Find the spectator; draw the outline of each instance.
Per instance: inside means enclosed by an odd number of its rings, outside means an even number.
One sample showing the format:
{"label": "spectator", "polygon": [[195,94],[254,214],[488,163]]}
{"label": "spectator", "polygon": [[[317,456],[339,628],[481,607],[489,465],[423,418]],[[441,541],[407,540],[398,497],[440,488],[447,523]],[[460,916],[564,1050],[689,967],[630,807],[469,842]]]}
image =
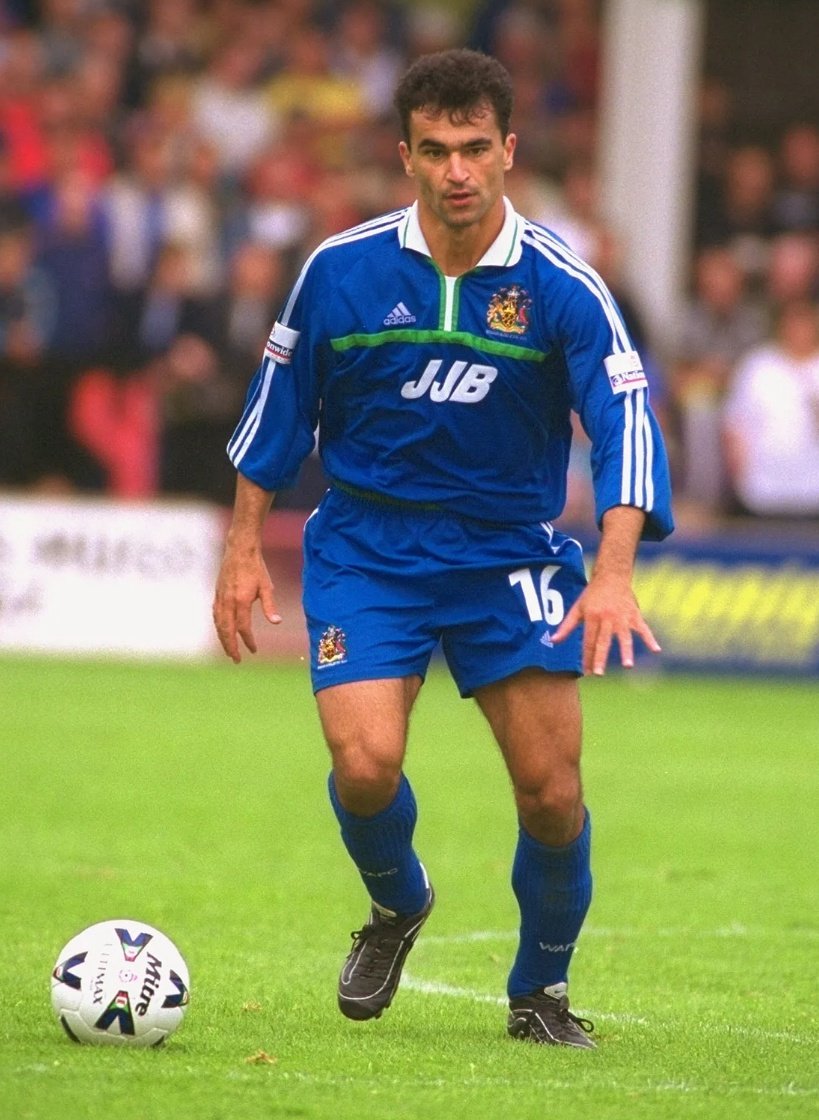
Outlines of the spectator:
{"label": "spectator", "polygon": [[34,266],[34,241],[30,228],[22,222],[0,226],[0,357],[30,366],[43,351],[52,320],[49,287],[42,272]]}
{"label": "spectator", "polygon": [[83,37],[86,9],[86,0],[40,0],[40,37],[44,48],[46,71],[53,75],[65,75],[74,71],[82,58],[84,47]]}
{"label": "spectator", "polygon": [[47,153],[38,110],[38,101],[44,73],[44,54],[41,43],[35,32],[23,29],[6,36],[0,54],[0,128],[8,158],[8,172],[10,185],[19,192],[22,200],[29,201],[44,186],[47,175]]}
{"label": "spectator", "polygon": [[675,367],[675,381],[678,394],[706,391],[709,396],[720,396],[724,390],[729,372],[746,352],[762,340],[766,330],[766,319],[762,306],[749,298],[744,273],[733,253],[725,246],[702,249],[697,255],[694,265],[694,290],[684,310],[676,347],[679,358]]}
{"label": "spectator", "polygon": [[258,363],[276,315],[288,288],[288,276],[285,257],[261,244],[248,241],[238,246],[231,259],[229,273],[229,283],[224,298],[219,301],[220,315],[218,342],[221,360],[241,387],[239,403],[247,385],[247,371]]}
{"label": "spectator", "polygon": [[217,149],[212,142],[200,136],[192,124],[190,112],[190,85],[186,78],[162,78],[153,89],[142,123],[147,133],[154,133],[164,148],[164,186],[159,185],[160,241],[184,245],[189,255],[192,287],[201,295],[212,295],[222,282],[223,262],[221,258],[222,226],[225,208],[234,194],[232,185],[222,180]]}
{"label": "spectator", "polygon": [[173,149],[169,138],[154,128],[147,127],[132,134],[126,167],[107,181],[103,191],[103,206],[105,210],[112,282],[120,295],[126,297],[146,284],[162,244],[169,236],[168,203],[173,181]]}
{"label": "spectator", "polygon": [[714,513],[723,506],[726,495],[726,482],[722,458],[720,421],[723,398],[731,370],[746,353],[763,339],[766,329],[766,317],[761,307],[748,298],[744,274],[733,253],[727,248],[714,247],[701,250],[697,256],[694,269],[694,289],[685,309],[675,349],[677,357],[672,364],[671,381],[673,403],[679,434],[681,481],[686,498]]}
{"label": "spectator", "polygon": [[700,214],[701,223],[697,240],[699,247],[729,244],[749,279],[755,282],[760,282],[766,265],[768,244],[775,232],[772,210],[774,182],[774,164],[770,153],[761,146],[746,145],[732,151],[727,158],[721,194],[713,211]]}
{"label": "spectator", "polygon": [[12,168],[7,144],[4,134],[0,131],[0,232],[21,227],[28,224],[29,214],[21,198],[20,192],[14,189]]}
{"label": "spectator", "polygon": [[77,370],[83,365],[99,361],[104,351],[111,321],[112,306],[103,220],[98,194],[93,183],[82,170],[73,170],[62,176],[55,184],[50,212],[41,234],[37,262],[50,285],[53,300],[52,321],[46,343],[56,365]]}
{"label": "spectator", "polygon": [[308,153],[321,167],[343,167],[346,152],[345,143],[350,131],[368,115],[362,88],[358,81],[334,71],[331,62],[331,50],[328,36],[314,23],[289,41],[286,63],[283,69],[268,85],[267,93],[272,110],[281,118],[289,119],[296,115],[308,123],[311,139]]}
{"label": "spectator", "polygon": [[47,399],[42,361],[45,337],[48,331],[48,303],[45,280],[33,265],[34,249],[31,231],[21,222],[0,228],[0,485],[29,485],[36,482],[41,473],[41,406]]}
{"label": "spectator", "polygon": [[819,517],[819,311],[815,303],[797,300],[780,307],[773,339],[749,353],[734,373],[724,412],[725,455],[730,477],[740,511],[758,516]]}
{"label": "spectator", "polygon": [[131,104],[138,107],[144,104],[156,79],[163,76],[182,74],[194,75],[201,69],[205,55],[203,40],[203,29],[197,0],[149,0],[147,7],[147,20],[138,37],[130,78]]}
{"label": "spectator", "polygon": [[200,297],[194,287],[189,251],[183,244],[169,242],[162,247],[149,282],[134,301],[132,318],[133,336],[126,344],[128,353],[133,355],[133,365],[140,365],[168,351],[179,335],[193,333],[205,338],[211,338],[213,329],[213,308],[210,302]]}
{"label": "spectator", "polygon": [[696,188],[696,203],[695,226],[698,245],[714,240],[708,232],[720,210],[724,176],[730,151],[730,139],[734,108],[731,93],[726,84],[712,75],[707,75],[700,84],[697,106],[698,118],[698,129],[695,176]]}
{"label": "spectator", "polygon": [[153,388],[156,412],[155,423],[158,452],[158,472],[155,482],[160,492],[185,494],[227,504],[233,495],[234,475],[223,452],[246,391],[248,371],[258,363],[286,286],[283,257],[251,243],[243,243],[231,257],[228,287],[216,301],[199,300],[191,293],[186,249],[171,245],[162,250],[153,281],[144,296],[141,313],[137,319],[137,371],[129,379],[131,395],[148,384]]}
{"label": "spectator", "polygon": [[73,77],[76,100],[76,120],[82,123],[85,131],[105,157],[106,163],[103,176],[110,176],[114,164],[121,165],[124,153],[123,146],[127,116],[124,108],[125,80],[124,68],[115,55],[100,50],[87,53],[78,67]]}
{"label": "spectator", "polygon": [[265,57],[261,46],[245,39],[233,39],[217,47],[205,72],[195,83],[192,100],[192,123],[202,137],[212,143],[217,153],[221,173],[232,184],[237,183],[255,158],[276,136],[279,118],[257,84]]}
{"label": "spectator", "polygon": [[819,235],[817,231],[809,232],[794,232],[779,235],[771,242],[766,271],[764,295],[770,306],[775,308],[793,300],[809,300],[819,296]]}
{"label": "spectator", "polygon": [[[66,343],[65,330],[71,314],[83,297],[76,281],[73,295],[60,289],[51,267],[72,257],[76,238],[79,260],[86,255],[85,199],[80,184],[66,184],[58,212],[60,226],[52,245],[40,254],[37,265],[35,240],[29,227],[20,226],[0,232],[0,484],[25,485],[51,491],[101,488],[105,479],[91,456],[85,453],[69,432],[66,421],[66,407],[78,361],[98,341],[98,327],[85,316],[77,325],[77,336]],[[90,302],[97,292],[93,267],[88,274]]]}
{"label": "spectator", "polygon": [[142,291],[147,285],[163,247],[171,242],[185,248],[189,255],[190,283],[197,296],[212,295],[221,281],[217,199],[219,194],[210,187],[215,173],[207,145],[199,142],[180,150],[175,134],[145,119],[145,128],[132,137],[129,166],[106,182],[103,194],[110,273],[115,295],[117,320],[122,325],[132,319]]}
{"label": "spectator", "polygon": [[798,123],[787,128],[779,147],[779,181],[775,191],[772,205],[773,219],[777,230],[788,232],[809,232],[816,233],[819,228],[819,129],[810,124]]}
{"label": "spectator", "polygon": [[226,231],[231,247],[249,240],[277,252],[283,252],[295,261],[310,232],[312,219],[308,198],[315,185],[323,181],[318,170],[299,148],[293,149],[286,142],[281,145],[271,146],[258,157],[243,181],[244,190],[242,198],[234,205]]}
{"label": "spectator", "polygon": [[524,120],[535,119],[541,121],[539,129],[526,131],[520,136],[518,146],[524,158],[555,172],[562,172],[565,159],[558,126],[560,121],[578,107],[565,78],[561,39],[555,32],[554,24],[547,11],[519,2],[505,8],[494,26],[494,53],[512,75],[517,119]]}
{"label": "spectator", "polygon": [[410,58],[457,46],[461,38],[461,29],[459,17],[447,4],[434,2],[407,5],[406,42],[405,54]]}
{"label": "spectator", "polygon": [[566,85],[573,101],[577,106],[594,110],[596,106],[599,82],[600,55],[599,26],[595,8],[595,0],[558,0],[559,18],[559,36],[561,41]]}
{"label": "spectator", "polygon": [[356,82],[360,89],[368,117],[377,118],[391,111],[394,85],[403,65],[402,57],[388,42],[387,9],[379,0],[351,0],[343,8],[339,18],[333,57],[336,72]]}
{"label": "spectator", "polygon": [[556,208],[536,213],[536,218],[563,239],[572,250],[595,267],[601,252],[600,240],[602,223],[600,217],[598,183],[594,168],[587,159],[575,159],[570,163],[561,179],[562,190]]}
{"label": "spectator", "polygon": [[[214,499],[210,477],[221,469],[226,426],[223,417],[224,406],[217,353],[209,343],[197,334],[182,334],[175,337],[169,349],[151,366],[158,385],[161,404],[159,469],[160,492]],[[225,502],[225,491],[219,497]]]}
{"label": "spectator", "polygon": [[499,29],[509,9],[520,7],[518,0],[483,0],[474,6],[467,38],[469,47],[495,56],[498,52]]}
{"label": "spectator", "polygon": [[43,138],[47,180],[53,182],[76,171],[81,173],[96,185],[103,183],[113,170],[113,154],[106,135],[102,114],[106,110],[93,102],[95,92],[87,82],[88,72],[82,69],[67,77],[49,78],[42,83],[37,101],[38,125]]}

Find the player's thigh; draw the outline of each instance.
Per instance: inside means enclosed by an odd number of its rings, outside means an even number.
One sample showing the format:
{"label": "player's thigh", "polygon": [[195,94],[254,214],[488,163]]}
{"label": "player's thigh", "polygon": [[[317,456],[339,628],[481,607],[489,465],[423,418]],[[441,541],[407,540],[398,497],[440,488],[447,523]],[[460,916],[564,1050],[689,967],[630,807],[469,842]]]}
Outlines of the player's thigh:
{"label": "player's thigh", "polygon": [[402,678],[353,681],[324,688],[315,695],[325,739],[332,755],[340,758],[351,752],[362,752],[384,760],[402,762],[405,751],[410,712],[422,684],[420,676]]}
{"label": "player's thigh", "polygon": [[557,815],[572,813],[582,795],[580,784],[580,765],[582,730],[582,716],[578,685],[574,674],[550,673],[535,669],[526,669],[507,678],[475,690],[475,698],[490,726],[502,752],[516,795],[538,799],[549,804]]}

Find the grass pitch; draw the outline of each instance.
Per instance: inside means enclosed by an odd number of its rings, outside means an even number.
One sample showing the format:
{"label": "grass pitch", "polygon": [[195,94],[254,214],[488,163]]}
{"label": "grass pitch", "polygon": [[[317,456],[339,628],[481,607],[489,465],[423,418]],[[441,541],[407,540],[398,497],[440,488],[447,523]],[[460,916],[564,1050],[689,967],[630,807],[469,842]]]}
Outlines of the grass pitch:
{"label": "grass pitch", "polygon": [[[438,905],[410,959],[396,1003],[380,1022],[349,1024],[335,1010],[336,971],[368,904],[341,847],[324,792],[327,765],[303,665],[138,665],[5,659],[0,664],[3,753],[0,834],[0,1112],[10,1120],[99,1117],[127,1120],[237,1120],[286,1117],[530,1120],[552,1114],[634,1120],[813,1117],[819,1109],[816,1003],[816,748],[819,712],[815,685],[618,676],[585,682],[586,788],[594,825],[595,900],[571,971],[573,1004],[596,1021],[597,1053],[544,1049],[516,1044],[505,1037],[504,981],[515,942],[516,912],[508,881],[516,827],[506,777],[485,725],[441,671],[433,672],[415,710],[408,767],[421,808],[416,844],[437,885]],[[191,969],[192,999],[187,1020],[163,1050],[130,1052],[72,1046],[51,1015],[48,975],[60,946],[85,925],[113,916],[140,918],[165,930],[180,946]]]}

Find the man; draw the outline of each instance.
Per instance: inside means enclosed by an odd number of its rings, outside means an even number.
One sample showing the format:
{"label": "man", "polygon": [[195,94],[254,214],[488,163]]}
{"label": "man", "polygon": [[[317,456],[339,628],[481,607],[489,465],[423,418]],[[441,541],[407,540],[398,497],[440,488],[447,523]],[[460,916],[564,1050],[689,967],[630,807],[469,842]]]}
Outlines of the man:
{"label": "man", "polygon": [[764,517],[809,518],[819,517],[819,308],[811,300],[790,300],[778,308],[772,339],[748,352],[734,369],[723,411],[725,456],[735,496],[743,512]]}
{"label": "man", "polygon": [[[498,741],[511,778],[520,824],[511,882],[521,910],[520,943],[508,982],[510,1035],[542,1044],[590,1047],[589,1024],[569,1013],[566,971],[590,900],[589,819],[582,800],[579,766],[581,725],[577,678],[581,670],[602,675],[614,637],[624,665],[633,664],[633,633],[658,650],[630,587],[637,541],[663,538],[671,529],[666,457],[647,403],[644,374],[611,297],[597,276],[550,233],[517,215],[502,193],[515,150],[510,77],[495,59],[456,49],[419,58],[400,81],[395,99],[404,131],[399,155],[417,187],[417,203],[331,238],[309,258],[272,333],[229,452],[239,472],[235,509],[215,598],[214,617],[225,652],[239,662],[239,639],[256,651],[249,611],[257,598],[270,622],[280,621],[259,538],[275,490],[291,483],[319,425],[321,456],[332,485],[305,528],[304,592],[314,690],[332,762],[329,792],[342,837],[372,900],[371,912],[341,970],[339,1008],[350,1019],[378,1018],[394,997],[404,961],[433,905],[434,891],[412,845],[417,805],[402,769],[409,716],[438,640],[462,696],[474,696]],[[564,505],[571,407],[578,411],[593,442],[593,467],[602,537],[593,577],[586,588],[580,546],[550,525]]]}

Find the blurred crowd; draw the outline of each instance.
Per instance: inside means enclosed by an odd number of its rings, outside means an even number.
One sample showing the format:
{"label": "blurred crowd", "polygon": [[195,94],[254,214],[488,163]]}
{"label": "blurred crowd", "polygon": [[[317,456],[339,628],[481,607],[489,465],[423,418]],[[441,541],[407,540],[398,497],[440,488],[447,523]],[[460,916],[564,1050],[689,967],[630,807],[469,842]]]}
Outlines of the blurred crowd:
{"label": "blurred crowd", "polygon": [[[596,0],[494,0],[456,5],[385,0],[24,0],[0,2],[0,487],[131,496],[190,495],[228,504],[234,476],[223,451],[276,313],[305,256],[326,236],[412,200],[412,186],[400,166],[391,101],[395,81],[411,58],[431,50],[464,44],[494,53],[514,78],[519,146],[508,192],[519,210],[551,227],[600,271],[617,296],[650,372],[654,403],[666,429],[679,493],[706,512],[796,516],[819,515],[819,131],[812,122],[791,122],[764,145],[736,135],[729,91],[713,79],[702,84],[697,211],[693,220],[690,297],[675,339],[653,339],[619,277],[623,246],[600,212],[595,166],[600,47]],[[311,507],[325,483],[313,458],[284,504]],[[588,488],[580,455],[568,515],[588,516]]]}

